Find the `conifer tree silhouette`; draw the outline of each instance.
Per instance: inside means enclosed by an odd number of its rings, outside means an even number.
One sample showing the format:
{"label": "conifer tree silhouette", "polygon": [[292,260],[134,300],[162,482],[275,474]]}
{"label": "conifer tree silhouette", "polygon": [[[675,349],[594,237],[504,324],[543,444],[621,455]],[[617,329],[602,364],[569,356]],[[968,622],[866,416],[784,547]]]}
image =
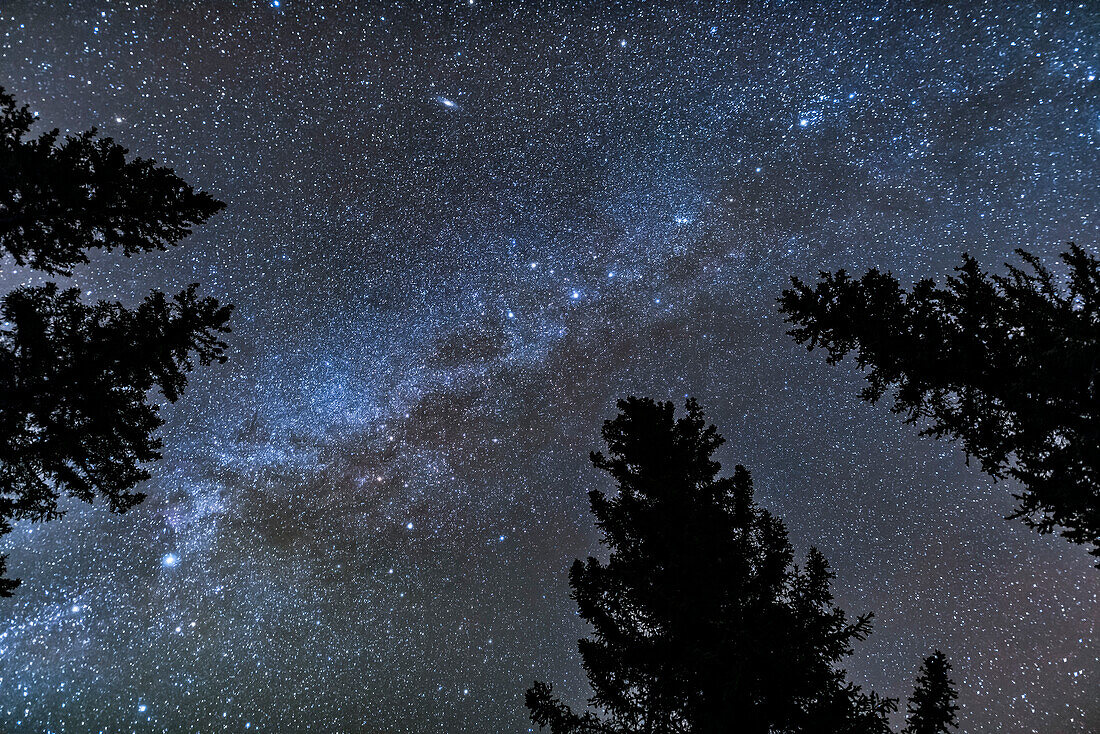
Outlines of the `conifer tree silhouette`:
{"label": "conifer tree silhouette", "polygon": [[[163,421],[148,392],[156,387],[169,402],[179,398],[193,365],[224,361],[226,345],[219,336],[227,332],[231,307],[197,295],[196,284],[171,297],[155,291],[133,309],[109,302],[82,304],[79,289],[47,285],[18,287],[0,299],[0,536],[12,531],[15,520],[47,521],[57,517],[62,492],[88,502],[102,496],[111,512],[125,512],[145,497],[131,490],[150,476],[147,465],[159,457],[160,440],[154,434]],[[71,275],[74,267],[87,262],[89,250],[118,250],[128,255],[172,246],[225,206],[207,194],[196,191],[171,171],[139,158],[127,159],[125,148],[91,130],[60,141],[57,129],[31,138],[33,115],[0,88],[0,255],[9,255],[16,264],[56,275]],[[5,577],[6,557],[0,556],[0,596],[11,596],[19,581]]]}
{"label": "conifer tree silhouette", "polygon": [[977,457],[984,471],[997,479],[1010,476],[1022,485],[1015,517],[1044,534],[1059,529],[1072,542],[1091,545],[1090,553],[1100,556],[1100,290],[1100,260],[1073,243],[1061,257],[1065,266],[1065,285],[1030,252],[1016,251],[1027,268],[1009,265],[1005,275],[989,275],[968,255],[943,288],[923,279],[906,292],[892,275],[873,270],[855,280],[843,270],[822,274],[813,287],[796,278],[780,298],[780,309],[795,326],[789,333],[799,344],[826,349],[829,364],[836,364],[852,351],[868,382],[860,397],[873,403],[893,389],[893,410],[908,422],[924,424],[923,434],[960,440],[967,455]]}
{"label": "conifer tree silhouette", "polygon": [[582,663],[592,687],[591,710],[577,713],[556,698],[550,685],[536,682],[526,693],[531,720],[555,734],[636,734],[709,733],[780,734],[835,732],[874,734],[888,732],[887,715],[897,704],[851,684],[839,664],[870,631],[871,613],[852,620],[834,604],[830,586],[834,576],[821,552],[811,549],[803,567],[796,567],[784,524],[754,502],[751,474],[741,465],[724,477],[712,454],[724,441],[694,401],[688,401],[685,414],[677,419],[672,404],[631,397],[618,403],[620,414],[602,428],[607,453],[592,453],[592,464],[616,480],[617,494],[593,490],[588,497],[610,558],[605,563],[593,558],[573,564],[568,579],[581,616],[592,625],[592,636],[579,642]]}
{"label": "conifer tree silhouette", "polygon": [[915,689],[907,707],[909,719],[903,734],[945,734],[958,727],[956,698],[957,694],[949,675],[951,667],[943,653],[937,649],[931,656],[925,659],[917,679]]}

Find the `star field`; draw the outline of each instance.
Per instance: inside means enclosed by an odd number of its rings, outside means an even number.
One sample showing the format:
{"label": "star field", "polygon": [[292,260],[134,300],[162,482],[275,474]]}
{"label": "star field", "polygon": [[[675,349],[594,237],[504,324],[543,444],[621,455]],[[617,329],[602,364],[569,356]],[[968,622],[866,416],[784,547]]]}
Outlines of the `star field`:
{"label": "star field", "polygon": [[[1069,240],[1094,250],[1100,239],[1100,10],[1093,3],[616,3],[607,8],[480,1],[387,4],[275,0],[245,3],[9,2],[0,7],[0,83],[51,126],[73,133],[93,126],[227,202],[228,209],[173,251],[132,258],[101,254],[74,278],[88,297],[133,301],[149,290],[190,284],[236,305],[229,363],[197,372],[182,400],[166,408],[165,449],[143,504],[121,517],[74,503],[64,519],[11,534],[11,572],[25,580],[0,626],[0,730],[15,732],[528,732],[521,692],[536,678],[556,681],[567,700],[586,695],[575,644],[583,632],[564,578],[570,561],[598,550],[585,492],[603,484],[586,459],[618,396],[697,397],[728,440],[722,461],[751,468],[761,503],[786,520],[797,547],[819,546],[837,570],[837,599],[849,612],[875,611],[875,632],[851,660],[852,677],[886,695],[907,696],[921,658],[940,647],[954,665],[964,732],[1100,732],[1099,575],[1084,550],[1005,521],[1012,493],[966,465],[959,450],[858,401],[860,379],[851,364],[835,369],[791,342],[774,304],[789,275],[880,267],[907,279],[946,275],[965,251],[994,267],[1021,246],[1050,258]],[[42,279],[1,262],[0,288]]]}

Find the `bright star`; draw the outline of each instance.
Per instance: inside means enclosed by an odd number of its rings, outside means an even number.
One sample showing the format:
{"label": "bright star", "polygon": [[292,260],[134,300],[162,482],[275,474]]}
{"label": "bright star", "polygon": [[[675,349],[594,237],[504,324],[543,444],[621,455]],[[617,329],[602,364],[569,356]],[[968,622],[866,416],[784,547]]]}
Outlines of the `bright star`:
{"label": "bright star", "polygon": [[178,564],[179,559],[178,556],[172,553],[168,553],[162,557],[162,565],[166,567],[172,567]]}

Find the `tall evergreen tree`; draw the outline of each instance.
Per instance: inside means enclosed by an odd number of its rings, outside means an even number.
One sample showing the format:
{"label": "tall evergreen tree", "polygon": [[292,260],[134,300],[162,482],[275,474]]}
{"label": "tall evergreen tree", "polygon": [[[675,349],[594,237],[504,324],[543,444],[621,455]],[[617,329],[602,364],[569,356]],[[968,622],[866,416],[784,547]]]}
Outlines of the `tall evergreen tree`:
{"label": "tall evergreen tree", "polygon": [[754,503],[751,475],[742,465],[724,477],[712,454],[724,442],[693,400],[687,403],[685,416],[676,418],[673,405],[633,397],[619,402],[620,415],[603,426],[607,453],[593,453],[592,463],[616,481],[618,493],[589,492],[591,507],[609,553],[606,564],[592,557],[573,564],[568,577],[580,615],[592,625],[592,636],[579,642],[581,657],[593,691],[590,710],[578,714],[555,698],[550,685],[535,683],[525,696],[532,720],[553,733],[644,734],[703,733],[790,734],[797,732],[889,732],[886,717],[896,702],[861,691],[838,665],[870,631],[870,613],[851,621],[833,602],[830,584],[834,576],[821,553],[812,548],[803,567],[796,567],[784,523]]}
{"label": "tall evergreen tree", "polygon": [[[156,387],[169,402],[178,399],[192,365],[224,361],[226,344],[219,337],[226,332],[231,308],[197,294],[195,284],[172,297],[155,291],[134,309],[114,303],[83,304],[77,288],[62,289],[52,283],[17,288],[0,299],[0,536],[10,532],[17,520],[45,521],[58,517],[61,492],[89,502],[101,496],[113,512],[124,512],[144,498],[132,489],[150,476],[147,465],[159,457],[160,442],[154,432],[163,422],[149,393]],[[53,274],[70,275],[74,267],[87,262],[89,249],[119,250],[128,255],[173,246],[224,206],[206,193],[198,192],[171,171],[139,158],[127,159],[127,150],[92,130],[59,142],[58,130],[30,137],[33,115],[0,88],[0,253],[25,266]],[[5,577],[6,558],[0,555],[0,596],[10,596],[19,581]]]}
{"label": "tall evergreen tree", "polygon": [[812,288],[795,277],[780,298],[780,309],[796,327],[788,333],[808,348],[823,347],[832,365],[854,351],[858,367],[867,370],[867,385],[860,397],[873,403],[894,389],[893,410],[910,422],[927,422],[923,434],[960,440],[968,456],[978,457],[984,471],[995,478],[1012,477],[1023,486],[1014,515],[1042,533],[1058,528],[1072,542],[1092,545],[1091,554],[1100,554],[1100,260],[1074,244],[1061,256],[1066,267],[1065,286],[1032,254],[1017,250],[1027,269],[1009,265],[1006,275],[989,275],[968,255],[942,288],[925,279],[906,292],[892,275],[872,270],[856,280],[843,271],[824,273]]}
{"label": "tall evergreen tree", "polygon": [[915,689],[907,707],[909,719],[903,734],[947,734],[952,729],[958,729],[957,712],[959,708],[956,704],[957,694],[949,677],[951,667],[943,653],[937,649],[931,656],[925,659],[917,679]]}

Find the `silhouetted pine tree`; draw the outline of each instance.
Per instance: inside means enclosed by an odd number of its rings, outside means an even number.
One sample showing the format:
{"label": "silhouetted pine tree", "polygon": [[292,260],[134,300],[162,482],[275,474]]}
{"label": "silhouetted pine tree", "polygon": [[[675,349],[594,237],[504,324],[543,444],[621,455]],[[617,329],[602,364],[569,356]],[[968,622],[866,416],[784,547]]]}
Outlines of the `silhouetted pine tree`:
{"label": "silhouetted pine tree", "polygon": [[[11,531],[15,520],[43,521],[57,517],[60,492],[89,502],[101,495],[112,511],[123,512],[144,498],[131,490],[149,475],[145,465],[158,458],[160,442],[153,433],[163,422],[147,393],[156,386],[167,400],[176,401],[196,360],[201,364],[224,361],[225,345],[218,336],[226,331],[231,308],[197,295],[195,285],[170,298],[155,291],[133,310],[116,303],[82,304],[78,288],[61,290],[54,284],[18,288],[0,299],[0,536]],[[128,255],[172,246],[225,205],[147,160],[126,158],[126,150],[109,139],[97,138],[94,130],[60,141],[58,130],[29,138],[33,115],[0,88],[0,255],[9,255],[15,263],[54,274],[70,274],[74,266],[86,262],[89,249],[120,250]],[[0,596],[10,596],[19,581],[4,578],[6,559],[0,555]]]}
{"label": "silhouetted pine tree", "polygon": [[893,276],[873,269],[856,281],[844,271],[823,274],[813,288],[794,277],[792,288],[783,292],[779,307],[796,326],[789,334],[809,348],[824,347],[832,365],[854,350],[858,367],[867,369],[868,385],[860,396],[872,403],[894,388],[893,412],[904,415],[907,422],[929,421],[924,434],[961,440],[968,456],[977,456],[986,472],[995,478],[1011,476],[1024,486],[1015,516],[1042,533],[1059,526],[1070,541],[1092,545],[1091,554],[1100,555],[1100,274],[1100,260],[1073,244],[1062,257],[1067,267],[1065,287],[1031,253],[1016,251],[1031,270],[1009,266],[1006,275],[987,275],[969,255],[942,289],[924,279],[906,293]]}
{"label": "silhouetted pine tree", "polygon": [[909,718],[903,734],[945,734],[958,727],[956,698],[957,694],[949,675],[951,667],[943,653],[937,650],[925,660],[917,679],[915,689],[907,707]]}
{"label": "silhouetted pine tree", "polygon": [[615,478],[619,491],[611,497],[596,489],[589,493],[593,513],[610,555],[606,564],[594,558],[574,563],[568,578],[581,616],[593,626],[592,637],[580,641],[581,660],[594,692],[590,702],[594,710],[578,714],[555,698],[549,685],[535,682],[525,697],[533,721],[557,734],[597,732],[609,734],[731,733],[889,732],[886,717],[896,702],[860,691],[837,666],[870,631],[870,613],[850,622],[843,611],[834,606],[829,584],[834,577],[821,553],[812,549],[803,568],[796,567],[784,524],[754,503],[751,476],[741,465],[725,478],[711,455],[723,441],[694,400],[687,403],[685,416],[676,419],[673,405],[634,397],[619,402],[620,416],[604,423],[603,434],[608,454],[593,453],[592,463]]}

